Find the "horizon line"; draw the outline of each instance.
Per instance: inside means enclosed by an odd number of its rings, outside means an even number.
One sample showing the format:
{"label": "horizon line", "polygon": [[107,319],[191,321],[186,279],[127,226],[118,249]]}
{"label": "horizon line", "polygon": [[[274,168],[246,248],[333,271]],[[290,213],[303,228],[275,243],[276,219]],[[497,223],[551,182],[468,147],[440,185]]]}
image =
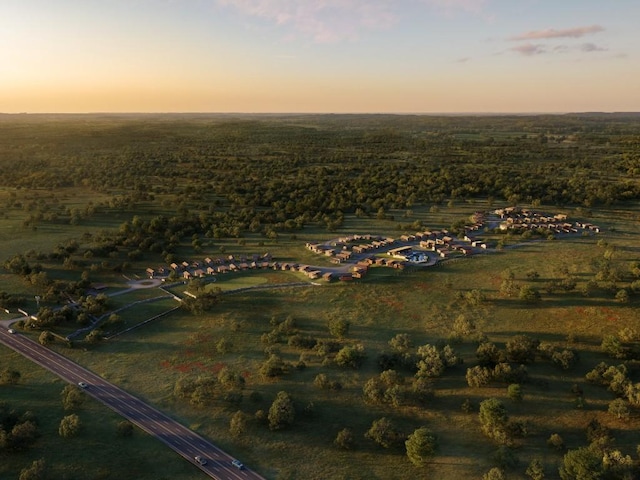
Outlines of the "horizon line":
{"label": "horizon line", "polygon": [[45,115],[266,115],[280,115],[284,116],[305,115],[389,115],[400,116],[404,115],[421,116],[463,116],[467,115],[474,116],[541,115],[595,114],[640,114],[640,110],[614,110],[610,111],[600,110],[587,110],[583,111],[519,111],[515,112],[501,111],[437,112],[398,112],[386,111],[322,112],[315,111],[293,112],[253,112],[231,111],[113,111],[61,112],[0,112],[0,115],[8,116]]}

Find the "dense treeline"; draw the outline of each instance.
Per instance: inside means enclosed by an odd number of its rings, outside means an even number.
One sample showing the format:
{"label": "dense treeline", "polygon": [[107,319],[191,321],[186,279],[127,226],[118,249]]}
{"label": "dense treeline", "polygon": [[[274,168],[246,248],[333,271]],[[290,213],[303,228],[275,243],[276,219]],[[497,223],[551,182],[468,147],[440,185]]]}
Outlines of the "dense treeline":
{"label": "dense treeline", "polygon": [[361,116],[223,117],[208,116],[120,117],[69,116],[55,117],[10,116],[0,119],[0,186],[45,189],[83,186],[112,196],[111,202],[71,211],[52,202],[36,202],[24,207],[33,212],[30,222],[64,220],[73,223],[102,210],[127,208],[138,202],[159,197],[184,221],[197,210],[199,218],[190,217],[188,223],[200,223],[196,231],[217,236],[239,236],[242,231],[275,232],[302,228],[306,222],[324,223],[330,228],[339,224],[344,213],[376,215],[392,209],[411,209],[414,205],[440,203],[447,199],[492,198],[501,201],[585,206],[606,205],[640,198],[640,188],[636,178],[640,173],[640,124],[636,115],[590,115],[498,117]]}

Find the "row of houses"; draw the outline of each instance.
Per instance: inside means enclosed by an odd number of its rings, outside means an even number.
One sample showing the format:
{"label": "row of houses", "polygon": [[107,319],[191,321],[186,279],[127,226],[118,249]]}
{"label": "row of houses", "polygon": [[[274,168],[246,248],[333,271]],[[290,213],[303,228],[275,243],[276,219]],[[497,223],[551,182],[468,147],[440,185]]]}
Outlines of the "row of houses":
{"label": "row of houses", "polygon": [[551,215],[538,212],[517,207],[505,207],[507,208],[497,209],[493,213],[502,219],[511,218],[515,218],[524,220],[527,219],[529,223],[547,223],[556,221],[557,222],[565,222],[568,218],[566,214],[555,214]]}
{"label": "row of houses", "polygon": [[241,256],[236,258],[232,254],[226,257],[210,258],[206,258],[202,261],[182,262],[173,262],[167,267],[162,266],[157,268],[146,268],[146,274],[151,278],[162,278],[166,277],[173,271],[184,278],[205,277],[203,276],[242,270],[265,268],[269,268],[272,260],[271,254],[267,253],[263,255]]}
{"label": "row of houses", "polygon": [[555,222],[557,221],[545,222],[541,221],[537,222],[527,222],[519,219],[509,218],[500,224],[500,230],[545,230],[552,233],[561,234],[581,233],[583,231],[590,231],[594,233],[599,233],[601,229],[597,226],[589,223],[574,222],[576,223],[564,222]]}

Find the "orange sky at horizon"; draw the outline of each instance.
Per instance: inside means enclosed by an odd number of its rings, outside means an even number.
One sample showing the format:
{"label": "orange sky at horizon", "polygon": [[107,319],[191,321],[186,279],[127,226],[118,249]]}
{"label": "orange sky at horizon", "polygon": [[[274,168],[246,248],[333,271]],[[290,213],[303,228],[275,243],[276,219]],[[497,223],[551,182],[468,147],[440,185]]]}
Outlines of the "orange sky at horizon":
{"label": "orange sky at horizon", "polygon": [[532,5],[516,5],[506,0],[401,0],[393,6],[383,0],[326,1],[320,4],[300,4],[298,0],[187,0],[172,3],[164,0],[114,1],[110,2],[61,0],[54,7],[45,0],[24,0],[18,4],[0,6],[0,37],[6,47],[0,51],[0,113],[152,112],[353,113],[404,113],[640,111],[640,90],[636,86],[640,65],[635,59],[640,39],[634,20],[640,13],[640,5],[630,0],[621,0],[617,9],[608,8],[595,0],[585,0],[578,11],[544,0]]}

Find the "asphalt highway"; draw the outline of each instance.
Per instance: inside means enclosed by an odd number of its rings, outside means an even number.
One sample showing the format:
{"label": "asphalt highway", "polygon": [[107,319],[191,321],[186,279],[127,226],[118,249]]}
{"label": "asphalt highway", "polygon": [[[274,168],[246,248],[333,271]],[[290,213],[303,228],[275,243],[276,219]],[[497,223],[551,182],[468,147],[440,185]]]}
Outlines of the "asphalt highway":
{"label": "asphalt highway", "polygon": [[[212,478],[220,480],[265,480],[262,476],[246,467],[241,470],[232,465],[234,458],[204,438],[158,410],[92,372],[63,356],[16,332],[11,335],[6,328],[0,328],[0,342],[73,385],[86,384],[85,393],[101,402],[148,433],[154,436]],[[196,456],[206,460],[206,464],[202,465],[195,460]]]}

